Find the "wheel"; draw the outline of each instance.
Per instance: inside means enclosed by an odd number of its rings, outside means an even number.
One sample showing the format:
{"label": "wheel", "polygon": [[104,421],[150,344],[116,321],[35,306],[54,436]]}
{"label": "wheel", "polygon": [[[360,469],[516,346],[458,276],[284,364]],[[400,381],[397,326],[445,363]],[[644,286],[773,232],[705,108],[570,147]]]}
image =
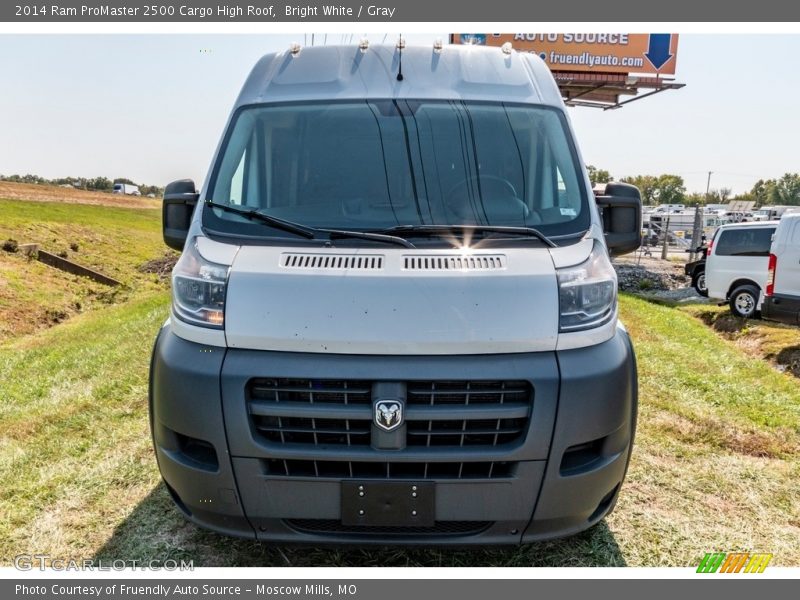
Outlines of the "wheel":
{"label": "wheel", "polygon": [[750,285],[742,285],[733,290],[730,296],[729,304],[732,312],[737,316],[744,318],[751,318],[755,316],[759,295],[759,290],[756,286]]}
{"label": "wheel", "polygon": [[704,269],[696,272],[695,273],[692,278],[692,285],[699,295],[706,297],[708,296],[708,290],[706,285],[705,274]]}

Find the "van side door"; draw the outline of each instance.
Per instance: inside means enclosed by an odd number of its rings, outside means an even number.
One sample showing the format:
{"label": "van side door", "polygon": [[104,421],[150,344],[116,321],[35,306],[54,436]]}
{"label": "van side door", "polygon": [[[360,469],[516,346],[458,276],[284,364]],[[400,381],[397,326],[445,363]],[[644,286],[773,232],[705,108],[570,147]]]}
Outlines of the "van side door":
{"label": "van side door", "polygon": [[[800,217],[791,219],[786,219],[788,227],[786,232],[779,231],[780,239],[776,239],[773,251],[777,258],[777,267],[775,275],[775,294],[786,295],[800,298]],[[779,225],[779,229],[784,228]]]}

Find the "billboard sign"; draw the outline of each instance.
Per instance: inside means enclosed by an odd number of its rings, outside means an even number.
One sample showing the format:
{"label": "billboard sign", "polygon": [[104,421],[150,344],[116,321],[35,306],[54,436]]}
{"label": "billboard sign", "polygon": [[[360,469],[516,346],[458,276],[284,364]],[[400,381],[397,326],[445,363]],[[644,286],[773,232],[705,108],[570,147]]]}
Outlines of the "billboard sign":
{"label": "billboard sign", "polygon": [[517,51],[537,53],[553,71],[567,71],[634,74],[675,75],[677,56],[678,34],[582,33],[565,33],[561,34],[529,33],[499,34],[490,33],[470,34],[452,35],[453,43],[500,46],[509,41]]}

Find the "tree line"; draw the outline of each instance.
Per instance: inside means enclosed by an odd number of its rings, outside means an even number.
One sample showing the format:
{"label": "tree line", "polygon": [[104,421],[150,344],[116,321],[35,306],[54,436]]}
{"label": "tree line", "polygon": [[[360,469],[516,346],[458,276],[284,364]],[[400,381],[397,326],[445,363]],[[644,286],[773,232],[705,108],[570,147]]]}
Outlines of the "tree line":
{"label": "tree line", "polygon": [[77,177],[68,177],[52,179],[48,179],[35,175],[29,174],[21,175],[15,174],[7,176],[0,174],[0,181],[45,185],[68,186],[78,189],[93,191],[111,192],[115,183],[129,184],[138,186],[140,193],[144,195],[152,194],[158,197],[163,196],[163,188],[155,185],[138,184],[127,178],[119,178],[111,179],[102,176],[93,178]]}
{"label": "tree line", "polygon": [[[725,204],[734,201],[753,201],[757,207],[768,205],[787,205],[800,206],[800,173],[787,173],[776,179],[762,179],[756,182],[750,191],[733,196],[730,188],[711,189],[708,194],[687,192],[683,178],[674,174],[650,175],[641,175],[622,177],[619,181],[633,184],[641,191],[643,204],[682,204],[686,205]],[[587,168],[592,184],[607,183],[614,180],[608,171],[588,164]]]}

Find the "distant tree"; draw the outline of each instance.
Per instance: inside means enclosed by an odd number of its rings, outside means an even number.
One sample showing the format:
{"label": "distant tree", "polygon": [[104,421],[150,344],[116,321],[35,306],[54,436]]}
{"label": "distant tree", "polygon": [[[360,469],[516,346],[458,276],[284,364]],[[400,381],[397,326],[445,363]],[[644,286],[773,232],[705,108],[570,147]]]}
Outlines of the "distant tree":
{"label": "distant tree", "polygon": [[769,203],[775,205],[800,205],[800,174],[796,173],[785,173],[781,178],[777,180],[774,187],[770,190]]}
{"label": "distant tree", "polygon": [[744,193],[738,194],[731,198],[731,201],[736,202],[753,202],[757,203],[756,197],[750,192],[746,192]]}
{"label": "distant tree", "polygon": [[122,183],[122,184],[137,185],[133,181],[127,178],[116,178],[113,180],[113,184]]}
{"label": "distant tree", "polygon": [[767,180],[759,179],[754,185],[750,192],[751,195],[757,206],[761,206],[769,203],[771,192],[775,185],[775,180]]}
{"label": "distant tree", "polygon": [[590,180],[593,185],[600,183],[607,183],[614,180],[608,171],[603,169],[599,169],[592,165],[587,165],[587,169]]}
{"label": "distant tree", "polygon": [[675,175],[665,174],[658,177],[656,186],[657,188],[656,198],[658,203],[667,204],[673,204],[684,203],[686,190],[684,181],[682,177]]}
{"label": "distant tree", "polygon": [[18,179],[23,183],[36,184],[40,184],[47,183],[47,180],[39,176],[31,174],[27,174]]}
{"label": "distant tree", "polygon": [[732,189],[728,188],[711,189],[708,194],[709,198],[708,203],[727,204],[730,200],[732,193]]}
{"label": "distant tree", "polygon": [[698,206],[696,205],[704,206],[707,202],[707,198],[705,194],[697,193],[693,193],[685,195],[684,199],[684,203],[688,206]]}
{"label": "distant tree", "polygon": [[658,179],[655,177],[648,175],[638,175],[621,178],[621,181],[632,184],[638,188],[641,194],[643,204],[651,205],[656,203],[656,191]]}
{"label": "distant tree", "polygon": [[157,197],[163,196],[163,188],[158,186],[150,185],[140,185],[139,188],[142,195],[146,196],[152,194]]}
{"label": "distant tree", "polygon": [[87,189],[91,190],[104,191],[110,191],[113,187],[112,181],[105,177],[101,176],[90,179],[87,179],[86,184]]}
{"label": "distant tree", "polygon": [[641,192],[642,200],[644,204],[675,204],[684,203],[686,191],[684,180],[680,176],[669,174],[663,174],[658,176],[646,175],[631,176],[623,178],[622,181],[636,186]]}

